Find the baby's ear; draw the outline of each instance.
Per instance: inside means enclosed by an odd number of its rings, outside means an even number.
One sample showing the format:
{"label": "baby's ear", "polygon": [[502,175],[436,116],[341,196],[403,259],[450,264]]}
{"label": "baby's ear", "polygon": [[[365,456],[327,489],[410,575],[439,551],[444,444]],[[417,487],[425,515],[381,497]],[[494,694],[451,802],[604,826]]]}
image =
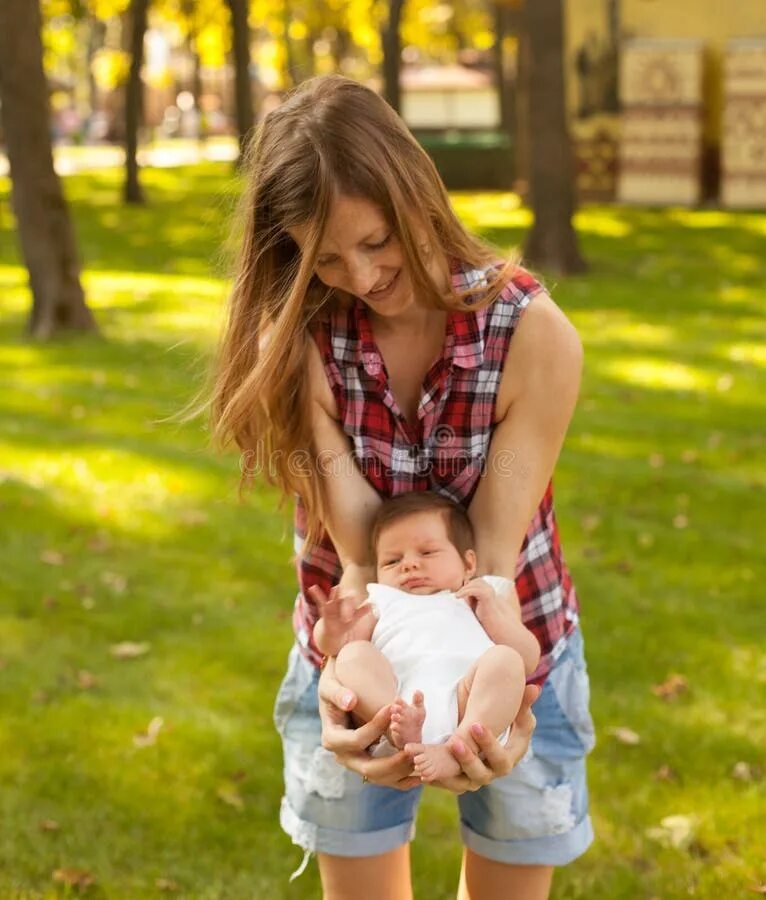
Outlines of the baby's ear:
{"label": "baby's ear", "polygon": [[475,551],[468,549],[464,555],[464,562],[466,566],[468,578],[473,578],[476,573],[477,567],[477,559]]}

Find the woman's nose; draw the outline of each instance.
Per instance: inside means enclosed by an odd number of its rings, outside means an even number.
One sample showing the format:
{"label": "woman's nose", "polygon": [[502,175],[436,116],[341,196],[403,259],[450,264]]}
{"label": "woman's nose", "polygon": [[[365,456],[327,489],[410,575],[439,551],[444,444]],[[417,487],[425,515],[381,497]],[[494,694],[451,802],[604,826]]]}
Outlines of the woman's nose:
{"label": "woman's nose", "polygon": [[377,275],[375,268],[366,260],[360,259],[349,265],[347,271],[352,293],[357,296],[362,297],[368,294],[375,286]]}

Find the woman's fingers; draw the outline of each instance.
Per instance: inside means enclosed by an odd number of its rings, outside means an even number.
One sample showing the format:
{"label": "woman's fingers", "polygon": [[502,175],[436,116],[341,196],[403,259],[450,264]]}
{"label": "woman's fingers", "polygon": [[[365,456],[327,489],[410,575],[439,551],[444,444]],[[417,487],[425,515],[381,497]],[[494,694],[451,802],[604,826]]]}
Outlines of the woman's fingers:
{"label": "woman's fingers", "polygon": [[352,710],[356,704],[357,700],[355,693],[341,684],[335,677],[335,669],[334,658],[329,658],[320,678],[318,686],[318,693],[320,701],[332,705],[345,712]]}
{"label": "woman's fingers", "polygon": [[412,775],[412,761],[406,753],[401,751],[391,756],[379,758],[367,757],[361,764],[358,771],[368,781],[377,785],[393,787],[402,790],[407,790],[422,784],[420,777]]}
{"label": "woman's fingers", "polygon": [[358,753],[364,751],[384,734],[390,722],[390,707],[386,706],[379,710],[369,722],[355,729],[343,728],[334,728],[323,731],[323,746],[337,754],[352,752]]}
{"label": "woman's fingers", "polygon": [[536,723],[534,715],[531,711],[531,706],[539,696],[540,688],[529,684],[525,689],[520,708],[512,727],[507,743],[503,746],[486,727],[477,723],[472,726],[471,733],[479,748],[479,753],[483,756],[483,760],[467,746],[465,742],[457,737],[452,737],[448,742],[448,747],[462,767],[463,774],[442,782],[441,786],[458,793],[468,790],[475,790],[497,778],[508,774],[523,757],[527,751]]}

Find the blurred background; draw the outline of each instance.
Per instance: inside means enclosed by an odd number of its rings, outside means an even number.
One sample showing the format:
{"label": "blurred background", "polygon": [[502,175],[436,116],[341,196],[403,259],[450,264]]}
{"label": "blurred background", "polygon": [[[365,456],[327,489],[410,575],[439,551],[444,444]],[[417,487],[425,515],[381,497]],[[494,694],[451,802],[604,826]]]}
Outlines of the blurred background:
{"label": "blurred background", "polygon": [[[587,362],[581,397],[556,473],[557,510],[566,556],[580,593],[599,742],[589,761],[596,843],[584,857],[556,875],[553,898],[739,897],[766,893],[766,623],[760,591],[764,580],[766,180],[766,17],[757,0],[570,0],[454,0],[1,0],[0,13],[0,322],[0,897],[318,897],[315,870],[287,884],[302,855],[277,828],[282,761],[270,710],[291,642],[290,613],[295,594],[289,511],[266,483],[240,501],[238,454],[211,452],[205,423],[170,421],[202,386],[221,326],[236,241],[232,215],[245,180],[240,156],[259,121],[297,84],[317,73],[340,72],[380,90],[431,154],[466,225],[505,252],[518,248],[583,336]],[[455,803],[437,790],[426,792],[413,848],[416,897],[454,897],[460,858]]]}

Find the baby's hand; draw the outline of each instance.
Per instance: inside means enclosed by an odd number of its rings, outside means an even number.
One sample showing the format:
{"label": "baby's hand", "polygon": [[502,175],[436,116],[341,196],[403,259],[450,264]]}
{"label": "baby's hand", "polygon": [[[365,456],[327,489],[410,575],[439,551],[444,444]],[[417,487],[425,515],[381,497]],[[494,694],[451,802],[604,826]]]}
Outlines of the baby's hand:
{"label": "baby's hand", "polygon": [[482,577],[478,577],[471,580],[458,591],[456,595],[465,599],[480,619],[494,613],[506,613],[509,604],[516,616],[521,617],[520,606],[515,586],[511,581],[507,581],[508,589],[497,593],[490,583]]}
{"label": "baby's hand", "polygon": [[307,590],[317,606],[319,614],[324,623],[325,636],[334,644],[342,641],[357,622],[371,610],[371,604],[365,602],[355,607],[353,600],[343,596],[341,585],[335,585],[327,596],[317,584]]}
{"label": "baby's hand", "polygon": [[482,578],[478,577],[471,580],[464,585],[456,592],[457,596],[467,601],[472,610],[476,611],[477,607],[482,604],[489,605],[495,600],[495,592],[491,585]]}

